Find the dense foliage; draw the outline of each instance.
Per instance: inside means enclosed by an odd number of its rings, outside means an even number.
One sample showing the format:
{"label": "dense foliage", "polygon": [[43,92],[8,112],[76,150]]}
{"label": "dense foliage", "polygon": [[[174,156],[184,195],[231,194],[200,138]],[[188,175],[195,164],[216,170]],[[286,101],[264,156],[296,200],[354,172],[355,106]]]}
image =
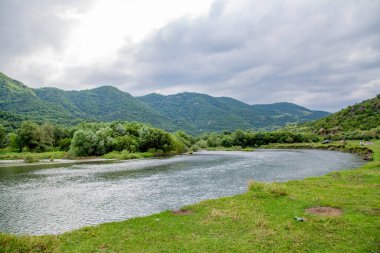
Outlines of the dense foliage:
{"label": "dense foliage", "polygon": [[380,135],[380,94],[376,96],[376,97],[348,107],[340,111],[322,119],[307,124],[311,131],[328,138],[337,139],[369,139],[378,138]]}
{"label": "dense foliage", "polygon": [[6,144],[15,151],[24,151],[43,152],[53,150],[54,148],[64,150],[68,149],[67,142],[65,145],[65,141],[69,140],[70,135],[69,130],[61,127],[46,123],[39,125],[31,121],[24,121],[18,129],[14,132],[8,133],[6,140]]}
{"label": "dense foliage", "polygon": [[127,123],[123,122],[99,123],[83,123],[71,128],[66,128],[48,123],[39,125],[31,121],[24,121],[19,128],[12,132],[7,132],[4,127],[0,124],[0,147],[8,146],[9,151],[26,152],[44,152],[57,150],[68,151],[71,156],[101,156],[107,153],[114,152],[126,152],[130,153],[141,152],[149,152],[155,155],[161,155],[173,153],[181,153],[189,151],[195,142],[194,138],[181,131],[172,134],[161,129],[155,128],[145,124],[132,122]]}
{"label": "dense foliage", "polygon": [[213,133],[203,136],[200,141],[198,141],[197,145],[202,148],[207,147],[224,147],[228,148],[231,147],[236,146],[244,148],[251,147],[259,147],[263,145],[267,145],[271,143],[294,143],[313,142],[317,142],[321,140],[320,137],[315,134],[307,133],[303,134],[299,133],[286,132],[282,131],[268,132],[263,133],[259,132],[254,132],[238,130],[234,132]]}
{"label": "dense foliage", "polygon": [[242,129],[275,129],[290,122],[302,122],[320,118],[328,114],[324,112],[312,111],[296,105],[287,103],[280,103],[268,105],[249,105],[234,99],[225,97],[217,98],[202,94],[190,93],[183,93],[171,96],[165,96],[153,94],[138,98],[111,86],[104,86],[94,89],[78,91],[66,91],[55,88],[48,88],[32,89],[19,82],[0,73],[0,123],[8,127],[19,128],[21,121],[30,120],[40,123],[47,121],[57,124],[74,125],[84,122],[110,122],[115,120],[144,122],[167,131],[182,130],[195,135],[205,132]]}
{"label": "dense foliage", "polygon": [[168,118],[172,119],[173,122],[182,129],[188,132],[196,135],[205,132],[221,131],[226,130],[233,131],[237,129],[273,130],[289,123],[302,122],[318,119],[327,115],[327,112],[313,111],[297,105],[289,103],[280,103],[264,105],[249,105],[234,99],[226,97],[213,97],[205,94],[191,93],[186,92],[178,94],[166,96],[155,94],[151,94],[138,98]]}
{"label": "dense foliage", "polygon": [[0,148],[4,147],[6,143],[6,130],[4,126],[2,125],[0,125]]}
{"label": "dense foliage", "polygon": [[24,152],[68,151],[71,156],[102,156],[108,153],[112,153],[114,157],[129,157],[128,154],[148,152],[155,155],[176,154],[191,151],[195,151],[202,148],[212,148],[216,147],[231,148],[231,147],[238,148],[256,147],[273,143],[290,143],[313,142],[321,141],[316,134],[305,134],[280,131],[262,133],[256,132],[239,130],[232,132],[225,131],[221,133],[215,133],[205,134],[199,137],[195,138],[182,131],[171,133],[165,131],[142,123],[132,122],[90,123],[82,123],[74,127],[67,128],[60,126],[47,123],[39,125],[31,121],[24,121],[19,128],[12,132],[0,125],[0,147],[8,146],[9,151]]}

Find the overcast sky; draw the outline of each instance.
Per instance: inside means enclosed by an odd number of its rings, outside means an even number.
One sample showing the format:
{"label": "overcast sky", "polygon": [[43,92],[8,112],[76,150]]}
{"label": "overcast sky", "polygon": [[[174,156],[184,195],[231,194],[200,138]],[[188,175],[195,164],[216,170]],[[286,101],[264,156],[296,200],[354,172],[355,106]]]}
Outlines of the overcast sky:
{"label": "overcast sky", "polygon": [[32,87],[52,86],[68,90],[86,89],[106,85],[113,85],[134,95],[153,93],[171,94],[186,91],[206,93],[215,96],[230,96],[250,104],[269,103],[284,101],[292,102],[314,109],[336,111],[348,105],[373,97],[380,92],[380,0],[317,0],[313,1],[297,0],[159,0],[0,0],[0,71]]}

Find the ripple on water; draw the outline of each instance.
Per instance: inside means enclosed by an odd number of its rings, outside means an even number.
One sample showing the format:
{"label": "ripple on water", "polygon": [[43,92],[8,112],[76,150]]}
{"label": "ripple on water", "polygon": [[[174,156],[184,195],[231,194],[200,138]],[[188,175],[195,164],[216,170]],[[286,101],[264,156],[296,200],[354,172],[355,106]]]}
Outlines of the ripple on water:
{"label": "ripple on water", "polygon": [[105,222],[124,220],[133,217],[142,216],[170,209],[177,209],[184,205],[192,204],[201,200],[231,195],[244,192],[250,179],[262,181],[283,181],[321,175],[334,170],[353,168],[360,166],[363,162],[354,155],[330,151],[304,150],[264,150],[255,152],[200,152],[190,156],[179,156],[171,158],[134,160],[108,164],[80,164],[58,168],[26,170],[21,173],[0,175],[0,231],[19,234],[55,234],[89,225],[93,225]]}

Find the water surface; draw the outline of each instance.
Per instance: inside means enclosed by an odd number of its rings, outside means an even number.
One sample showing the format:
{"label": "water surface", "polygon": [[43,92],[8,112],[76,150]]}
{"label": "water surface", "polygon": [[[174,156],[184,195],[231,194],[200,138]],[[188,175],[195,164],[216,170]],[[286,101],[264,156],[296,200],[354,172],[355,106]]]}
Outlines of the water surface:
{"label": "water surface", "polygon": [[106,222],[123,220],[133,217],[147,215],[165,210],[174,209],[206,199],[232,195],[246,191],[248,181],[252,179],[260,181],[283,181],[321,175],[336,170],[354,168],[364,163],[354,155],[331,151],[305,150],[261,150],[253,152],[199,152],[191,156],[178,156],[173,158],[132,160],[118,163],[98,164],[82,164],[50,168],[0,168],[0,232],[23,234],[55,234],[82,227]]}

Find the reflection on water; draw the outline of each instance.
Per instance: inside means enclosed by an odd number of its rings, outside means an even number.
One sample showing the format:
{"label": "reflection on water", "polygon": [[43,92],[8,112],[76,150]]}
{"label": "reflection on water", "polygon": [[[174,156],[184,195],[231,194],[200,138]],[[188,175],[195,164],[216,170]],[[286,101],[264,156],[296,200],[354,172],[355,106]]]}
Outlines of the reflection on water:
{"label": "reflection on water", "polygon": [[0,231],[21,234],[43,234],[60,233],[85,226],[106,222],[123,220],[133,217],[146,215],[170,209],[174,209],[206,199],[231,195],[244,192],[250,179],[261,181],[281,181],[321,175],[334,170],[358,167],[363,162],[354,155],[330,151],[304,150],[265,150],[253,152],[200,152],[190,156],[178,156],[173,158],[134,160],[116,163],[102,164],[86,164],[63,166],[56,168],[0,168]]}

